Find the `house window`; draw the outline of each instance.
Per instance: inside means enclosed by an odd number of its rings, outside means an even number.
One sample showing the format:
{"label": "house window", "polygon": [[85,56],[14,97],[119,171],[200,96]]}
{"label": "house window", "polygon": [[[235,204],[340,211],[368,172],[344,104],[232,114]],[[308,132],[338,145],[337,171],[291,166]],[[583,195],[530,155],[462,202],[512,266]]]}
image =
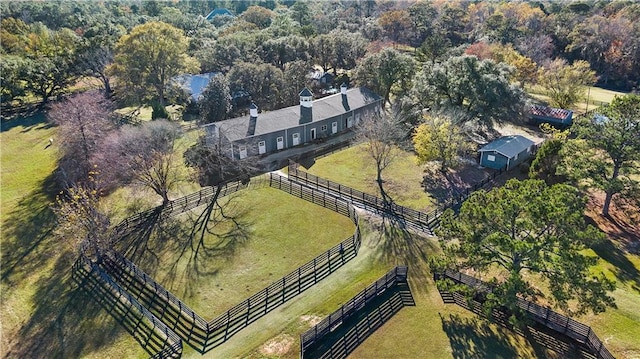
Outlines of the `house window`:
{"label": "house window", "polygon": [[321,131],[326,132],[327,130],[327,125],[322,125],[321,127]]}
{"label": "house window", "polygon": [[489,161],[493,161],[491,162],[495,161],[495,156],[493,155],[487,155],[487,160]]}
{"label": "house window", "polygon": [[518,159],[519,155],[520,154],[516,154],[514,158],[514,159]]}

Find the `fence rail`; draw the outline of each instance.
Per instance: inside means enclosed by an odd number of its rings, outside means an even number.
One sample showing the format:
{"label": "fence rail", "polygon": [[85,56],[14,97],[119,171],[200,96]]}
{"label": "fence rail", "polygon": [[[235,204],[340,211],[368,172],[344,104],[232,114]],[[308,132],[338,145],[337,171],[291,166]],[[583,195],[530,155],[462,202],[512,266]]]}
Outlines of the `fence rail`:
{"label": "fence rail", "polygon": [[291,180],[301,183],[311,188],[320,189],[329,193],[339,198],[346,199],[359,207],[379,213],[389,213],[399,218],[404,222],[419,230],[431,233],[437,219],[444,209],[439,208],[427,213],[408,208],[394,203],[386,203],[378,197],[326,179],[299,170],[295,164],[288,167],[288,175]]}
{"label": "fence rail", "polygon": [[[97,268],[134,301],[145,305],[149,314],[165,323],[187,343],[202,353],[206,352],[225,342],[229,338],[255,321],[325,278],[357,255],[361,242],[357,212],[353,206],[342,200],[329,196],[323,192],[291,183],[287,178],[273,174],[267,179],[265,175],[251,186],[271,186],[334,211],[350,218],[356,227],[354,234],[284,277],[243,301],[211,321],[207,321],[196,313],[178,298],[117,251],[112,251],[106,254]],[[206,188],[200,191],[172,202],[168,205],[144,212],[131,220],[121,222],[119,233],[124,233],[153,215],[175,215],[209,202],[216,194],[216,188]],[[248,186],[244,184],[236,183],[219,189],[218,197],[222,197]]]}
{"label": "fence rail", "polygon": [[313,327],[301,335],[301,357],[304,357],[305,350],[334,330],[358,311],[366,306],[372,301],[383,293],[388,289],[395,286],[399,283],[406,283],[408,268],[405,266],[397,266],[391,270],[382,277],[367,287],[338,309]]}
{"label": "fence rail", "polygon": [[439,219],[443,212],[448,208],[458,209],[463,202],[475,191],[481,189],[489,187],[492,182],[499,176],[506,172],[506,169],[497,170],[492,175],[485,178],[481,181],[461,191],[449,201],[447,205],[439,207],[429,212],[422,212],[393,203],[388,204],[378,197],[326,179],[299,170],[297,164],[290,163],[288,167],[288,177],[293,181],[302,183],[313,188],[325,190],[337,197],[349,200],[357,206],[379,213],[385,213],[390,214],[398,218],[406,224],[414,228],[430,234],[439,224]]}
{"label": "fence rail", "polygon": [[[156,317],[118,284],[97,265],[81,254],[74,264],[72,270],[72,278],[85,290],[96,295],[99,303],[104,306],[110,314],[120,321],[123,325],[144,348],[152,354],[152,358],[180,358],[183,350],[182,340],[160,320]],[[145,332],[145,328],[150,332]]]}
{"label": "fence rail", "polygon": [[117,239],[125,236],[149,219],[155,216],[170,217],[180,214],[208,203],[216,196],[223,197],[248,187],[257,188],[263,187],[267,185],[266,176],[261,176],[253,179],[249,183],[236,182],[232,182],[219,187],[205,187],[201,190],[171,201],[167,204],[163,206],[159,206],[136,214],[125,219],[111,229],[111,237]]}
{"label": "fence rail", "polygon": [[[608,359],[613,359],[613,356],[589,326],[574,320],[554,311],[547,307],[544,307],[521,298],[517,298],[518,307],[522,309],[532,320],[541,325],[556,332],[563,334],[580,344],[584,345],[595,355],[599,358]],[[458,272],[448,270],[442,273],[438,273],[434,274],[434,280],[448,279],[458,284],[462,284],[476,289],[481,293],[487,293],[491,291],[490,285],[474,277]],[[454,299],[458,305],[460,301],[466,302],[464,299],[454,295]],[[470,309],[465,302],[461,306]]]}

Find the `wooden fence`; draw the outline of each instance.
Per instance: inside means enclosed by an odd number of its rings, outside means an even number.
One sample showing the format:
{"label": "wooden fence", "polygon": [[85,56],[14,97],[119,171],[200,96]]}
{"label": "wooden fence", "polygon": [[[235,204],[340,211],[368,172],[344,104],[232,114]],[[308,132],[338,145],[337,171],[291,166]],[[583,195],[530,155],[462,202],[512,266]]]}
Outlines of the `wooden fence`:
{"label": "wooden fence", "polygon": [[397,266],[391,270],[378,280],[367,287],[338,309],[313,327],[301,335],[301,358],[304,358],[305,353],[310,347],[319,342],[330,333],[335,331],[340,326],[383,294],[390,288],[394,288],[400,284],[407,284],[408,267],[404,266]]}
{"label": "wooden fence", "polygon": [[440,217],[447,208],[452,208],[457,211],[462,203],[475,191],[481,189],[487,189],[497,177],[505,173],[505,169],[495,171],[492,175],[487,177],[481,181],[459,192],[459,194],[453,197],[446,206],[439,207],[429,212],[422,212],[393,203],[385,205],[384,201],[376,196],[362,192],[347,186],[299,170],[297,164],[290,164],[288,168],[288,176],[292,181],[301,183],[312,188],[324,190],[336,197],[347,200],[359,207],[379,213],[386,213],[394,216],[409,226],[427,233],[431,234],[434,228],[438,226]]}
{"label": "wooden fence", "polygon": [[[517,301],[518,307],[522,309],[531,320],[557,333],[560,333],[570,338],[577,343],[587,347],[589,351],[598,358],[613,359],[613,356],[589,326],[569,318],[550,309],[520,298]],[[448,279],[457,284],[463,284],[477,290],[481,293],[488,293],[491,289],[489,285],[476,278],[454,271],[444,271],[446,272],[434,274],[434,280]],[[444,292],[444,296],[451,295],[455,303],[481,315],[480,307],[481,303],[470,304],[465,297],[457,293],[450,293]],[[498,316],[507,317],[504,312],[493,314]]]}
{"label": "wooden fence", "polygon": [[[254,182],[253,186],[271,186],[334,211],[350,218],[356,227],[353,235],[279,280],[235,306],[216,318],[208,322],[192,310],[188,306],[121,254],[116,251],[111,251],[104,256],[98,268],[106,277],[131,298],[155,318],[165,323],[187,343],[202,353],[206,352],[223,343],[235,334],[255,321],[325,278],[357,255],[361,242],[358,217],[354,207],[342,200],[334,198],[321,191],[307,188],[290,182],[287,178],[272,174],[267,182],[266,176]],[[116,231],[121,235],[130,232],[152,215],[172,216],[207,203],[213,198],[215,191],[211,188],[206,188],[200,191],[172,202],[165,206],[148,211],[118,225]],[[222,188],[219,195],[221,197],[248,186],[237,183]]]}
{"label": "wooden fence", "polygon": [[426,213],[418,211],[393,203],[387,204],[381,199],[376,196],[362,192],[347,186],[298,170],[296,165],[290,165],[288,169],[288,176],[290,180],[303,184],[308,187],[325,191],[337,198],[348,200],[357,206],[380,214],[384,213],[392,215],[396,217],[408,225],[422,231],[430,234],[443,210],[439,208],[433,211]]}
{"label": "wooden fence", "polygon": [[183,350],[182,341],[177,335],[126,291],[120,286],[95,263],[81,254],[73,266],[72,278],[84,290],[94,295],[97,300],[107,311],[111,315],[151,354],[153,358],[180,358]]}

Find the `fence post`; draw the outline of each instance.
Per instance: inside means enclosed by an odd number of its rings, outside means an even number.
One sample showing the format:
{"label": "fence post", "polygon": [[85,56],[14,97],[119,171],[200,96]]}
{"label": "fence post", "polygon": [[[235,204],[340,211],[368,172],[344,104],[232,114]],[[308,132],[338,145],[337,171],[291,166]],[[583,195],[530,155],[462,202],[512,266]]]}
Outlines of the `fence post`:
{"label": "fence post", "polygon": [[286,277],[283,277],[282,280],[282,303],[286,302],[285,301],[285,292],[286,286],[285,288],[286,281]]}
{"label": "fence post", "polygon": [[318,283],[317,282],[317,278],[316,265],[316,258],[314,258],[313,261],[314,280],[314,284]]}
{"label": "fence post", "polygon": [[302,292],[301,291],[301,269],[302,268],[298,267],[298,293]]}
{"label": "fence post", "polygon": [[265,302],[264,314],[266,314],[268,310],[268,306],[269,292],[269,287],[266,287]]}

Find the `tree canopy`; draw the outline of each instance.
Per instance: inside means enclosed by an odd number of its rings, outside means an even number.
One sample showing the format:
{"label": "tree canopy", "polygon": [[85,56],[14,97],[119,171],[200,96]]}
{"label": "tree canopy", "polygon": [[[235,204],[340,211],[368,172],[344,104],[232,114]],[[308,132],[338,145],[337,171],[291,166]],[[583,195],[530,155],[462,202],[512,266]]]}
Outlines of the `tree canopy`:
{"label": "tree canopy", "polygon": [[426,64],[416,78],[414,89],[417,98],[422,108],[459,114],[459,118],[455,122],[463,122],[477,120],[486,125],[491,125],[493,121],[501,122],[506,121],[522,121],[524,117],[524,95],[522,90],[509,82],[510,72],[508,68],[489,60],[480,60],[475,56],[463,56],[452,57],[441,63],[433,65]]}
{"label": "tree canopy", "polygon": [[198,72],[199,65],[196,60],[186,54],[188,42],[182,31],[168,24],[161,22],[152,21],[135,27],[130,33],[121,37],[116,45],[114,62],[109,72],[118,78],[118,87],[117,92],[121,98],[140,103],[157,103],[164,104],[167,86],[172,78],[182,73]]}
{"label": "tree canopy", "polygon": [[576,188],[563,184],[557,184],[550,187],[540,180],[521,180],[511,179],[503,186],[488,192],[481,190],[474,192],[462,206],[457,218],[450,209],[442,217],[441,228],[438,233],[444,252],[440,262],[434,262],[436,268],[471,269],[491,278],[492,290],[485,303],[487,310],[502,305],[515,314],[519,313],[516,298],[521,297],[528,300],[537,300],[544,298],[555,306],[567,312],[583,313],[589,310],[598,313],[613,305],[615,300],[606,293],[614,289],[614,283],[601,274],[595,274],[590,268],[597,263],[597,257],[585,254],[584,250],[605,237],[592,226],[585,225],[583,213],[587,201]]}
{"label": "tree canopy", "polygon": [[412,74],[415,67],[413,59],[407,55],[401,53],[396,50],[387,48],[378,53],[372,54],[365,57],[358,65],[355,76],[357,81],[360,85],[365,86],[380,94],[384,99],[383,104],[391,103],[389,98],[393,94],[398,94],[406,92],[410,89]]}
{"label": "tree canopy", "polygon": [[453,124],[451,120],[443,116],[425,116],[424,122],[417,127],[412,138],[419,164],[423,164],[432,161],[440,161],[440,171],[444,173],[449,168],[456,167],[460,161],[460,156],[470,150],[470,143],[459,127]]}
{"label": "tree canopy", "polygon": [[640,95],[630,94],[623,97],[616,97],[610,104],[589,117],[576,121],[571,131],[578,137],[566,146],[564,174],[572,177],[579,182],[589,187],[596,188],[604,191],[606,195],[602,210],[603,215],[608,216],[610,203],[614,195],[625,192],[632,195],[640,183],[636,176],[640,171],[640,99]]}
{"label": "tree canopy", "polygon": [[596,81],[595,73],[586,61],[576,61],[573,65],[568,65],[566,61],[561,59],[557,59],[540,69],[538,77],[538,83],[544,90],[546,95],[550,98],[552,106],[566,109],[571,107],[584,98],[587,86],[593,85]]}

